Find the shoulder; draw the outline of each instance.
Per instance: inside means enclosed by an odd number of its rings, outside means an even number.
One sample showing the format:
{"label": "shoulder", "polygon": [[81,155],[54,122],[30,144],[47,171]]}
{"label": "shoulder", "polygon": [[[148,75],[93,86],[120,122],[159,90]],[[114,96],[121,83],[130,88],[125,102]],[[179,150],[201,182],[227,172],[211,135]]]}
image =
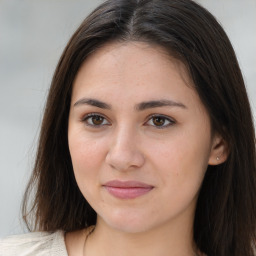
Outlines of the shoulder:
{"label": "shoulder", "polygon": [[67,256],[67,253],[64,238],[64,231],[58,231],[53,233],[45,232],[36,232],[20,235],[11,236],[0,240],[0,256],[41,256],[47,255],[48,256]]}

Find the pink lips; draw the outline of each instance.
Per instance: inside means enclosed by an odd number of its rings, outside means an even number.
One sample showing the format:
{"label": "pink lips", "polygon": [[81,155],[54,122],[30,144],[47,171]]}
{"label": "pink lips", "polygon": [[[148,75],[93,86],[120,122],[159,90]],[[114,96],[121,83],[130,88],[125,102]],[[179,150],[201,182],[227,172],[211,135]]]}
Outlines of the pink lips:
{"label": "pink lips", "polygon": [[133,199],[137,197],[141,196],[151,191],[154,188],[151,185],[136,181],[124,181],[114,180],[106,183],[104,186],[109,193],[115,197],[122,199]]}

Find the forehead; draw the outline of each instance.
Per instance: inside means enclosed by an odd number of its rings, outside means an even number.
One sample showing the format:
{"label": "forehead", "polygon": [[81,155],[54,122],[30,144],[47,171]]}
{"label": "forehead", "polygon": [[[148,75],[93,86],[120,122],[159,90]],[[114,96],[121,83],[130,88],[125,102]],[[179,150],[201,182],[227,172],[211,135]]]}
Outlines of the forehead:
{"label": "forehead", "polygon": [[179,80],[191,88],[193,84],[185,66],[180,60],[173,57],[162,47],[141,42],[115,42],[106,44],[88,57],[81,66],[77,74],[73,84],[73,91],[76,91],[76,89],[86,82],[87,86],[87,89],[93,85],[95,89],[100,85],[106,85],[109,83],[113,85],[117,83],[121,86],[123,86],[128,83],[130,85],[136,83],[146,88],[149,81],[154,82],[156,87],[164,78],[168,79],[170,84],[175,82],[172,80]]}

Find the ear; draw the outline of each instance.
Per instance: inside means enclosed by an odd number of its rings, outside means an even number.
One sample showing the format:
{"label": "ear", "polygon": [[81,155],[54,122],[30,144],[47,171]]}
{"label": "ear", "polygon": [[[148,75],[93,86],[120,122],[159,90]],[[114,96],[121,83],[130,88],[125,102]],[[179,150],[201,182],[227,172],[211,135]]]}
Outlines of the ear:
{"label": "ear", "polygon": [[218,134],[215,134],[212,141],[212,146],[210,155],[208,163],[210,165],[216,165],[224,163],[227,159],[229,154],[228,145],[226,141]]}

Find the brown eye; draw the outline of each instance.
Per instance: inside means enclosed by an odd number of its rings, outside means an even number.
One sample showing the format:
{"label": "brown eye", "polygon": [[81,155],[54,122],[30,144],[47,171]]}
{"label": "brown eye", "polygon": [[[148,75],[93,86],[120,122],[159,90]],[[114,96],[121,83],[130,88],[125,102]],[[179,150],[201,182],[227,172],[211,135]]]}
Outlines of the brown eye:
{"label": "brown eye", "polygon": [[153,115],[155,116],[151,116],[151,118],[147,121],[146,125],[152,126],[158,128],[165,128],[174,124],[175,124],[175,121],[168,117],[161,115]]}
{"label": "brown eye", "polygon": [[103,116],[94,114],[89,114],[91,115],[87,115],[83,120],[87,125],[92,126],[98,126],[109,125],[109,123]]}
{"label": "brown eye", "polygon": [[94,116],[92,117],[91,118],[91,122],[95,125],[101,125],[103,123],[104,119],[103,117],[99,116]]}
{"label": "brown eye", "polygon": [[164,125],[166,120],[165,121],[166,118],[158,116],[157,117],[153,117],[152,120],[152,121],[155,126],[163,126]]}

